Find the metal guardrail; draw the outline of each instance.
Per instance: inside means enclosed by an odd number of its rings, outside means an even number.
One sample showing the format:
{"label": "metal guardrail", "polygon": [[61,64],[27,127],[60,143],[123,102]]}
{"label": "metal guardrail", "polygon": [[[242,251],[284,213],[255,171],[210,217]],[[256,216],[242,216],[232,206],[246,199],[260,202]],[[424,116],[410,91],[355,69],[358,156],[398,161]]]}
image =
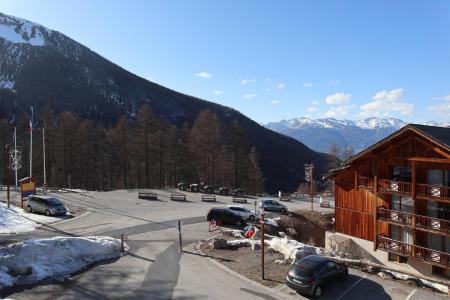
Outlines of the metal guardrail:
{"label": "metal guardrail", "polygon": [[179,194],[174,193],[172,195],[171,193],[170,200],[175,201],[186,201],[186,196],[185,194],[177,193]]}
{"label": "metal guardrail", "polygon": [[247,203],[247,199],[243,197],[233,197],[232,201],[236,203]]}
{"label": "metal guardrail", "polygon": [[138,194],[138,198],[141,199],[153,200],[157,200],[157,194],[153,192],[149,192],[139,191]]}
{"label": "metal guardrail", "polygon": [[216,196],[214,195],[206,194],[202,194],[201,196],[201,200],[205,202],[216,202]]}

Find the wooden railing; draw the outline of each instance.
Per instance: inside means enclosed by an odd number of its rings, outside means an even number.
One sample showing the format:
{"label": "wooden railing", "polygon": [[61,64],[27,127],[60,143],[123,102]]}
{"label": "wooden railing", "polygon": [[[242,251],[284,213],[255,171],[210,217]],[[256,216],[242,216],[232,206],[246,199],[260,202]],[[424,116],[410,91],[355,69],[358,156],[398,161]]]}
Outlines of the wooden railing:
{"label": "wooden railing", "polygon": [[366,177],[361,175],[358,175],[357,180],[357,186],[369,189],[373,189],[374,187],[374,185],[373,178]]}
{"label": "wooden railing", "polygon": [[428,197],[433,198],[442,199],[450,201],[450,187],[437,186],[433,185],[421,184],[416,184],[417,190],[417,196]]}
{"label": "wooden railing", "polygon": [[383,250],[401,255],[412,256],[413,249],[413,245],[409,244],[399,241],[380,235],[378,235],[377,238],[377,248]]}
{"label": "wooden railing", "polygon": [[387,209],[383,207],[378,207],[377,210],[377,215],[378,219],[379,219],[396,223],[409,226],[413,226],[413,223],[414,215],[412,214],[400,211],[393,210]]}
{"label": "wooden railing", "polygon": [[450,254],[448,253],[442,252],[419,246],[414,246],[415,248],[415,258],[420,259],[434,264],[438,264],[442,266],[449,267],[450,267]]}
{"label": "wooden railing", "polygon": [[397,180],[379,179],[378,182],[378,188],[380,191],[391,192],[402,194],[406,194],[410,195],[412,190],[410,182],[398,181]]}
{"label": "wooden railing", "polygon": [[416,220],[416,227],[445,233],[450,233],[450,220],[439,219],[437,218],[425,216],[417,215],[415,216]]}
{"label": "wooden railing", "polygon": [[439,233],[450,233],[450,220],[441,219],[433,217],[414,214],[402,211],[389,209],[382,207],[377,207],[377,218],[380,220],[395,223],[412,227],[414,227],[415,223],[415,228],[428,231],[433,231]]}
{"label": "wooden railing", "polygon": [[450,264],[450,254],[415,245],[409,244],[380,235],[377,235],[377,249],[383,250],[400,255],[412,257],[437,265],[449,268]]}

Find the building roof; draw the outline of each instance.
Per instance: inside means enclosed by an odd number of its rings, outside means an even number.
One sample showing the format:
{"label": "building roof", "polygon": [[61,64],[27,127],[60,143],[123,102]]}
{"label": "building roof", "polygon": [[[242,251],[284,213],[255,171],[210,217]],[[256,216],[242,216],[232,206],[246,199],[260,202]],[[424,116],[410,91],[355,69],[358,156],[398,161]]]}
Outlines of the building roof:
{"label": "building roof", "polygon": [[450,152],[450,127],[441,127],[425,125],[415,124],[408,124],[408,125],[393,133],[392,134],[360,152],[346,160],[347,161],[342,162],[342,166],[345,166],[373,150],[374,149],[379,147],[390,140],[402,134],[407,131],[413,131],[422,136],[430,140],[444,148]]}

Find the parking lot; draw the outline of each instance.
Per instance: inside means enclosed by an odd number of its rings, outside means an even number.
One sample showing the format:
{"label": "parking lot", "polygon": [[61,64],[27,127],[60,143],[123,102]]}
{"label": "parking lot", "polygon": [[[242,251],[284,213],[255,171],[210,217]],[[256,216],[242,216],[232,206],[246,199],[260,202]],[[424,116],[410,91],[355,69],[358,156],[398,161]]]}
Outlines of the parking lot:
{"label": "parking lot", "polygon": [[[180,191],[173,189],[153,190],[158,196],[158,200],[138,199],[138,190],[122,190],[106,192],[60,193],[54,194],[70,208],[85,211],[71,220],[44,226],[34,232],[2,238],[16,240],[38,237],[47,237],[59,235],[107,235],[118,237],[123,233],[130,249],[127,255],[116,261],[108,264],[101,264],[61,282],[50,282],[30,287],[12,289],[0,292],[0,296],[16,299],[162,299],[222,299],[226,298],[241,299],[304,299],[304,297],[292,291],[282,283],[273,289],[250,282],[194,250],[194,242],[208,238],[215,234],[208,231],[208,224],[205,219],[206,214],[210,208],[233,204],[231,196],[217,196],[217,202],[202,202],[200,193],[183,192],[186,196],[186,201],[170,201],[171,194]],[[351,269],[351,275],[347,281],[327,287],[321,299],[444,299],[446,296],[400,282],[387,280]],[[295,200],[285,203],[289,210],[310,209],[310,202]],[[181,220],[184,252],[179,253],[177,221]],[[318,203],[314,203],[314,211],[333,212],[333,208],[321,208]],[[249,199],[249,203],[239,204],[253,210],[256,199]],[[2,191],[1,200],[6,195]]]}

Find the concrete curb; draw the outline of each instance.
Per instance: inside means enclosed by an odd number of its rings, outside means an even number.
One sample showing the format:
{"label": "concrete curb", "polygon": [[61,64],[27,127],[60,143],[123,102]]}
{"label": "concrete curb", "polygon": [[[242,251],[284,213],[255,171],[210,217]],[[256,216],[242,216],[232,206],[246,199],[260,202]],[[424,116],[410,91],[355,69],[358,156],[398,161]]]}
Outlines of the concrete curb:
{"label": "concrete curb", "polygon": [[[224,271],[248,283],[258,289],[263,290],[268,293],[272,295],[278,299],[293,299],[293,297],[279,292],[281,284],[275,288],[271,288],[263,285],[248,278],[234,271],[222,264],[213,259],[208,257],[208,260],[215,265]],[[197,250],[197,245],[201,242],[196,242],[198,243],[195,243],[193,248],[194,252],[198,253],[199,254],[204,254],[199,250]],[[210,239],[214,238],[213,236],[212,238],[208,238]]]}

